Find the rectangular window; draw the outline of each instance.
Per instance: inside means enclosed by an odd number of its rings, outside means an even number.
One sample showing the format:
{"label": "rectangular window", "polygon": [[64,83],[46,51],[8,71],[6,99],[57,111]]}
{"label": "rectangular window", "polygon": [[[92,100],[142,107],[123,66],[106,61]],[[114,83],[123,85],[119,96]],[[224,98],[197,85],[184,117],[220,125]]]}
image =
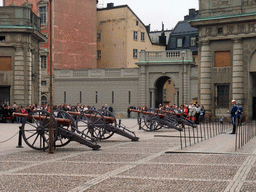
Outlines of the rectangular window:
{"label": "rectangular window", "polygon": [[97,33],[97,41],[101,41],[101,33]]}
{"label": "rectangular window", "polygon": [[41,69],[46,69],[47,67],[47,57],[45,56],[41,56]]}
{"label": "rectangular window", "polygon": [[131,91],[129,91],[128,94],[128,102],[130,105],[131,101]]}
{"label": "rectangular window", "polygon": [[0,71],[11,71],[11,57],[9,56],[0,56]]}
{"label": "rectangular window", "polygon": [[66,103],[66,91],[64,91],[64,103]]}
{"label": "rectangular window", "polygon": [[41,81],[41,86],[46,86],[46,81]]}
{"label": "rectangular window", "polygon": [[145,33],[143,32],[141,32],[141,41],[145,41]]}
{"label": "rectangular window", "polygon": [[47,11],[46,6],[42,6],[44,7],[39,7],[39,15],[41,23],[42,24],[46,24],[47,20],[46,21],[47,18],[46,17]]}
{"label": "rectangular window", "polygon": [[82,103],[82,91],[80,91],[80,103]]}
{"label": "rectangular window", "polygon": [[229,108],[229,85],[217,85],[217,106],[220,108]]}
{"label": "rectangular window", "polygon": [[98,103],[98,92],[96,90],[96,94],[95,103]]}
{"label": "rectangular window", "polygon": [[136,19],[136,26],[140,25],[139,24],[139,23]]}
{"label": "rectangular window", "polygon": [[101,58],[101,50],[97,50],[97,59],[100,60]]}
{"label": "rectangular window", "polygon": [[222,28],[218,28],[218,34],[223,34],[223,28],[221,27]]}
{"label": "rectangular window", "polygon": [[133,58],[136,58],[137,60],[138,56],[138,50],[137,49],[133,49]]}
{"label": "rectangular window", "polygon": [[5,36],[0,36],[0,41],[5,41]]}
{"label": "rectangular window", "polygon": [[178,38],[177,41],[177,47],[179,48],[183,46],[183,39],[182,38]]}
{"label": "rectangular window", "polygon": [[138,33],[139,32],[135,31],[133,33],[133,40],[138,40]]}
{"label": "rectangular window", "polygon": [[112,103],[114,103],[114,91],[112,91]]}
{"label": "rectangular window", "polygon": [[231,55],[230,51],[216,51],[215,54],[215,59],[214,66],[217,67],[230,67],[231,65]]}
{"label": "rectangular window", "polygon": [[191,37],[190,40],[190,46],[194,47],[195,45],[196,47],[197,39],[196,37],[195,37]]}

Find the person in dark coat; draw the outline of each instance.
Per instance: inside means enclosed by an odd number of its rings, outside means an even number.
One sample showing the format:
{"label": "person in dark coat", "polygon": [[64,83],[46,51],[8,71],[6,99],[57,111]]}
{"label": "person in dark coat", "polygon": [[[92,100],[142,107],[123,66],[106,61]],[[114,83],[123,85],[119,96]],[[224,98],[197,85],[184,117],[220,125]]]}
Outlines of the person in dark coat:
{"label": "person in dark coat", "polygon": [[236,134],[236,115],[238,107],[236,105],[236,101],[234,100],[232,100],[232,109],[230,111],[231,116],[231,120],[233,127],[233,131],[229,134]]}

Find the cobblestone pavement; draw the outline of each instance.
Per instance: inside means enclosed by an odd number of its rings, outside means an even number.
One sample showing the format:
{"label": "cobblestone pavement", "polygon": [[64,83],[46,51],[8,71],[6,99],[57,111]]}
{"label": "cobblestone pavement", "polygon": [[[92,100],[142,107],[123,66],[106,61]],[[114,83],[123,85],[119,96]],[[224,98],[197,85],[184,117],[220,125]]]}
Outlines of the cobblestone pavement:
{"label": "cobblestone pavement", "polygon": [[[151,191],[208,191],[256,191],[256,151],[255,149],[256,139],[253,139],[241,149],[236,152],[234,150],[234,135],[222,134],[181,150],[177,131],[169,129],[161,129],[156,132],[146,132],[139,130],[135,119],[125,119],[121,121],[141,139],[137,142],[132,142],[128,139],[116,134],[108,140],[100,142],[101,148],[99,151],[94,151],[87,147],[73,141],[65,147],[55,149],[54,154],[34,150],[23,144],[24,148],[16,148],[18,135],[16,135],[19,124],[0,124],[0,191],[58,191],[62,192],[69,191]],[[14,135],[15,136],[7,142],[2,142]],[[158,137],[162,135],[166,137]]]}

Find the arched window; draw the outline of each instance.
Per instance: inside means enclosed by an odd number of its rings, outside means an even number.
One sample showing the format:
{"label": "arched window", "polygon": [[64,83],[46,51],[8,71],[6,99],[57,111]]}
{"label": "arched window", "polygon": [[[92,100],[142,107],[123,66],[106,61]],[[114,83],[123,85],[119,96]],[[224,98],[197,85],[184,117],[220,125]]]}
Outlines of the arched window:
{"label": "arched window", "polygon": [[47,97],[46,96],[42,96],[41,99],[41,105],[46,105],[47,103]]}

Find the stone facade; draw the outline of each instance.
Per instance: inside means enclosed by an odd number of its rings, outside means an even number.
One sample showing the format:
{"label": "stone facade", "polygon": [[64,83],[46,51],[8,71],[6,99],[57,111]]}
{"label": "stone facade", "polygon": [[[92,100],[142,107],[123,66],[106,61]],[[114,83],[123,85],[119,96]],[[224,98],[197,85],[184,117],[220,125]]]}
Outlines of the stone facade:
{"label": "stone facade", "polygon": [[[40,23],[40,19],[36,15],[32,13],[30,8],[20,7],[14,7],[0,7],[0,34],[1,38],[0,45],[0,73],[3,78],[0,78],[0,87],[9,87],[10,91],[10,95],[9,104],[15,102],[19,105],[26,105],[40,102],[41,93],[40,86],[41,82],[40,75],[40,71],[41,69],[39,59],[39,50],[40,52],[39,44],[46,41],[46,37],[40,33],[40,25],[36,25]],[[10,58],[10,64],[3,62],[6,57]],[[4,69],[5,65],[10,65],[9,69]],[[16,24],[19,23],[19,26]]]}
{"label": "stone facade", "polygon": [[164,101],[160,97],[162,96],[164,83],[170,79],[175,83],[175,104],[181,104],[182,96],[182,72],[184,68],[184,87],[185,103],[188,104],[193,99],[198,97],[198,94],[196,90],[198,90],[197,65],[193,63],[191,51],[187,50],[183,60],[179,51],[140,52],[140,61],[136,63],[140,68],[114,69],[100,69],[78,70],[55,70],[54,79],[54,104],[60,104],[65,103],[74,105],[78,103],[94,106],[98,109],[102,107],[105,104],[112,105],[115,114],[121,113],[126,115],[128,105],[129,106],[140,106],[145,105],[149,107],[156,107],[159,103]]}
{"label": "stone facade", "polygon": [[[191,25],[198,28],[199,32],[199,60],[200,94],[200,103],[204,105],[208,115],[219,116],[228,116],[227,110],[231,108],[230,100],[234,99],[243,106],[245,116],[250,118],[253,117],[253,110],[255,94],[254,85],[256,81],[253,68],[255,64],[253,60],[255,53],[256,29],[255,31],[256,23],[255,21],[256,17],[256,2],[252,1],[232,0],[234,1],[226,0],[217,1],[215,0],[202,0],[200,3],[200,19],[189,22]],[[227,98],[228,105],[221,103],[221,98]],[[224,92],[221,91],[223,87],[226,87]]]}

